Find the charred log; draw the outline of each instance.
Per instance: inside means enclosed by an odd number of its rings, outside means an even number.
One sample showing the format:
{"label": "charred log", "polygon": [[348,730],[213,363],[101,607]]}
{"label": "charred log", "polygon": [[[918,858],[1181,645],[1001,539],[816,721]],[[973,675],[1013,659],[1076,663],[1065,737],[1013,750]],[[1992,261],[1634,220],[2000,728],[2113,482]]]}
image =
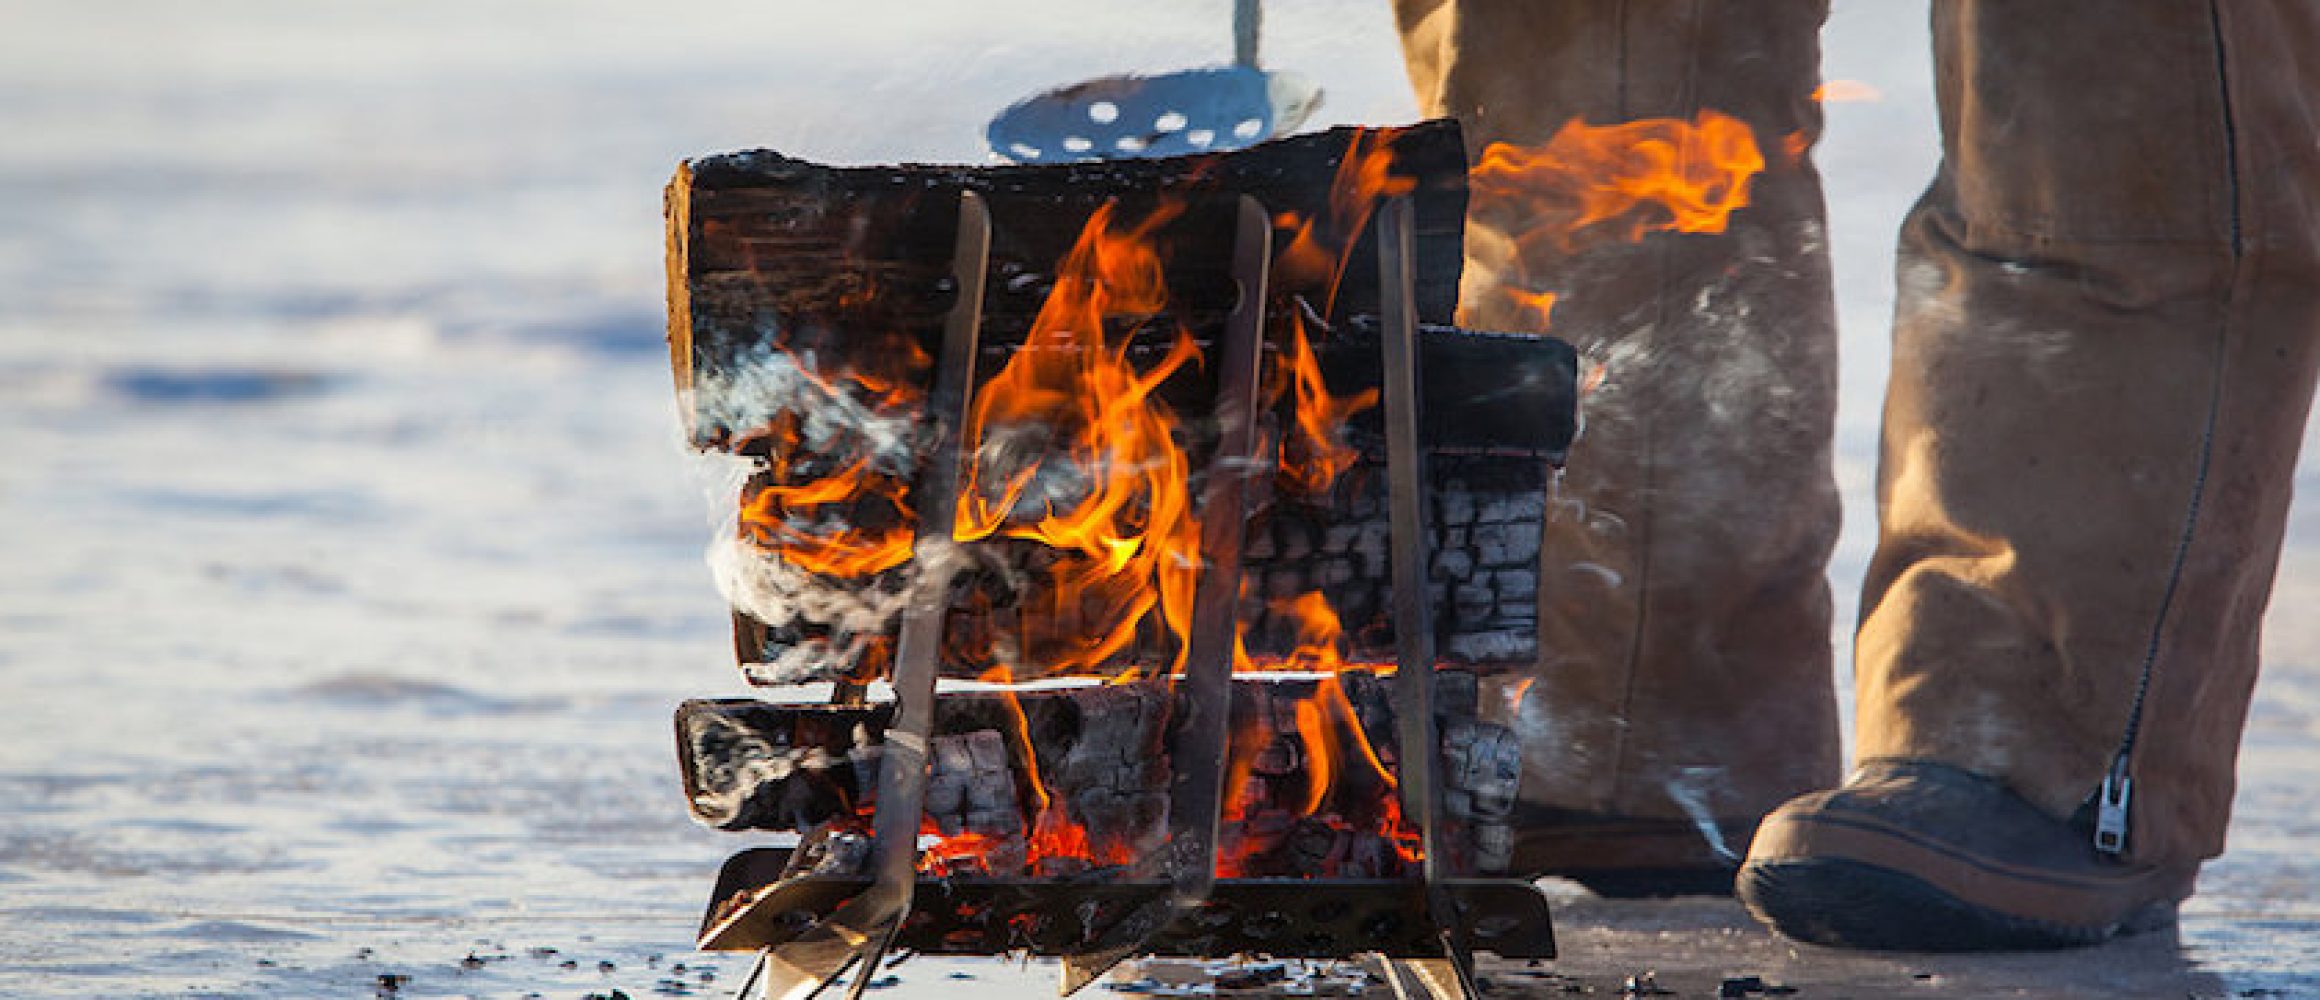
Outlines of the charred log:
{"label": "charred log", "polygon": [[891,711],[885,708],[835,709],[816,706],[808,710],[747,700],[688,700],[677,708],[675,723],[684,788],[692,815],[703,823],[722,829],[811,829],[835,817],[852,813],[865,788],[875,787],[875,775],[862,781],[853,754],[873,746]]}
{"label": "charred log", "polygon": [[[995,345],[1019,343],[1050,290],[1051,272],[1097,207],[1118,199],[1129,216],[1148,211],[1162,197],[1227,204],[1242,194],[1253,195],[1274,212],[1310,220],[1330,219],[1331,178],[1362,130],[1339,129],[1268,144],[1233,156],[1014,167],[919,166],[844,168],[823,167],[763,150],[699,158],[683,165],[667,191],[671,360],[680,393],[695,388],[699,375],[726,369],[772,340],[835,365],[875,365],[875,355],[913,346],[930,354],[950,297],[947,276],[958,192],[974,190],[988,202],[996,226],[992,251],[994,283],[986,298],[984,340]],[[1417,307],[1422,320],[1447,323],[1456,304],[1465,202],[1463,141],[1455,124],[1441,122],[1372,132],[1392,155],[1392,175],[1413,185],[1418,237]],[[1216,327],[1238,298],[1227,254],[1181,254],[1169,262],[1171,301],[1182,305],[1176,319],[1199,334]],[[1299,299],[1330,308],[1329,318],[1377,312],[1374,282],[1352,268],[1332,303],[1330,268],[1281,269],[1273,281],[1281,303]],[[722,447],[753,428],[729,426],[715,407],[697,399],[687,421],[697,444]],[[1189,212],[1182,246],[1230,247],[1230,212]],[[1372,259],[1366,241],[1351,248],[1355,259]]]}

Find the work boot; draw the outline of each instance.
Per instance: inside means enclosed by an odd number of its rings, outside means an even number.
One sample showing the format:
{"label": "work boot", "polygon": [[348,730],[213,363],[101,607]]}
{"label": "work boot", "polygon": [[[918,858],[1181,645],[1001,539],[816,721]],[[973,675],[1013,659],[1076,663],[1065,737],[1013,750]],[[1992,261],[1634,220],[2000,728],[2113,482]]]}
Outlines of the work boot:
{"label": "work boot", "polygon": [[2037,4],[1956,0],[1932,7],[1945,161],[1902,230],[1893,358],[1878,486],[1881,537],[1867,573],[1856,652],[1858,757],[1870,765],[1840,790],[1801,797],[1768,818],[1739,877],[1741,898],[1779,930],[1809,939],[1863,947],[1964,948],[2052,946],[2102,940],[2189,893],[2198,863],[2223,851],[2236,753],[2257,670],[2261,633],[2320,352],[2320,146],[2320,6],[2299,0],[2048,0]]}
{"label": "work boot", "polygon": [[1863,766],[1839,789],[1799,797],[1766,817],[1737,881],[1737,895],[1753,914],[1789,937],[1813,943],[1875,949],[1930,951],[2057,948],[2095,943],[2121,932],[2169,925],[2177,902],[2190,894],[2195,866],[2158,867],[2125,863],[2095,850],[2091,814],[2058,821],[1988,778],[1934,763],[1885,762]]}
{"label": "work boot", "polygon": [[1825,566],[1839,523],[1830,452],[1835,400],[1835,333],[1822,194],[1806,151],[1819,132],[1818,41],[1825,0],[1706,4],[1685,0],[1545,4],[1531,0],[1398,0],[1396,10],[1410,78],[1426,113],[1459,119],[1473,160],[1496,144],[1536,150],[1572,121],[1600,127],[1660,118],[1691,124],[1711,110],[1746,122],[1767,162],[1724,232],[1661,232],[1564,244],[1547,224],[1570,206],[1525,195],[1523,184],[1474,186],[1469,202],[1459,320],[1470,328],[1554,334],[1573,343],[1602,378],[1583,403],[1585,425],[1542,525],[1538,663],[1484,698],[1486,720],[1512,727],[1523,745],[1514,870],[1565,875],[1618,895],[1724,891],[1756,819],[1785,799],[1838,780],[1839,753]]}

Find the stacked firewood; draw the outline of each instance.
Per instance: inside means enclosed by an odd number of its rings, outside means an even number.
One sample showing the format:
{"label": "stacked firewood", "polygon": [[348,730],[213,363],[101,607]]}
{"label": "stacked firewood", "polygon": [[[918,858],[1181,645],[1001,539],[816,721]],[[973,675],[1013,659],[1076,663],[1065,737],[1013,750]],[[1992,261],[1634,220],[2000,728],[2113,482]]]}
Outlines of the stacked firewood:
{"label": "stacked firewood", "polygon": [[[1445,662],[1476,667],[1526,665],[1535,658],[1538,566],[1547,484],[1546,463],[1444,453],[1428,463],[1434,528],[1430,542],[1430,593],[1439,654]],[[1275,496],[1252,517],[1242,558],[1247,595],[1240,612],[1252,655],[1286,655],[1297,647],[1298,621],[1278,611],[1278,602],[1318,589],[1344,622],[1352,659],[1373,662],[1392,659],[1390,530],[1384,463],[1365,461],[1348,472],[1327,498]]]}
{"label": "stacked firewood", "polygon": [[946,838],[963,838],[973,849],[945,859],[953,873],[1010,874],[1020,871],[1027,862],[1028,847],[1025,825],[1005,737],[996,729],[983,729],[963,734],[931,738],[931,771],[924,799],[925,822]]}
{"label": "stacked firewood", "polygon": [[[1310,727],[1314,718],[1328,718],[1317,699],[1318,683],[1290,682],[1241,686],[1245,693],[1235,702],[1236,755],[1247,754],[1247,775],[1226,808],[1227,820],[1220,835],[1219,854],[1226,872],[1244,877],[1396,878],[1408,874],[1405,858],[1397,849],[1396,836],[1414,844],[1415,826],[1404,829],[1392,821],[1388,803],[1393,787],[1366,762],[1357,740],[1366,738],[1372,747],[1391,746],[1392,720],[1389,686],[1365,671],[1350,671],[1338,676],[1359,731],[1330,719],[1321,747],[1311,746],[1312,734],[1300,730],[1300,705]],[[1312,788],[1315,781],[1329,781],[1326,791]],[[1314,760],[1317,751],[1330,760]]]}
{"label": "stacked firewood", "polygon": [[685,789],[692,814],[703,823],[722,829],[810,830],[835,817],[855,814],[874,788],[878,737],[891,713],[890,709],[779,706],[746,699],[688,700],[677,710],[676,727]]}
{"label": "stacked firewood", "polygon": [[[925,802],[925,829],[944,838],[939,867],[944,874],[1056,877],[1133,861],[1160,847],[1167,838],[1172,770],[1164,748],[1173,710],[1168,686],[1155,682],[1013,692],[955,692],[939,700]],[[1247,680],[1233,684],[1231,782],[1219,850],[1229,873],[1249,877],[1385,878],[1406,876],[1416,849],[1416,824],[1395,818],[1396,785],[1377,769],[1397,770],[1393,680],[1357,668],[1334,676],[1335,695],[1314,679]],[[718,828],[787,830],[807,834],[792,868],[823,873],[857,871],[864,865],[887,707],[783,706],[728,700],[687,702],[677,715],[681,755],[694,816]],[[1435,675],[1441,797],[1451,830],[1478,871],[1503,870],[1511,845],[1510,821],[1519,778],[1519,747],[1512,730],[1476,719],[1478,687],[1474,673],[1445,669]]]}
{"label": "stacked firewood", "polygon": [[1091,851],[1099,859],[1136,857],[1160,845],[1166,836],[1169,812],[1168,788],[1173,774],[1165,749],[1166,731],[1172,712],[1167,686],[1154,682],[1076,689],[1069,700],[1077,714],[1077,730],[1056,754],[1053,746],[1041,748],[1043,777],[1067,820],[1085,830]]}

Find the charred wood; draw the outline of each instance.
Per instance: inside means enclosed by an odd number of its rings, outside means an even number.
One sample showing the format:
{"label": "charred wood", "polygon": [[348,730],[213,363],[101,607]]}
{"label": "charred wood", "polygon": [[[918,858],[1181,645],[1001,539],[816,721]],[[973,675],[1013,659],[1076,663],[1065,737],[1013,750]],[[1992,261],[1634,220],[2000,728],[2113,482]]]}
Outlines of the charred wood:
{"label": "charred wood", "polygon": [[[671,360],[680,392],[694,388],[698,374],[724,369],[773,338],[837,365],[902,346],[888,339],[890,331],[930,353],[950,297],[947,276],[959,192],[973,190],[988,202],[995,225],[992,286],[986,298],[984,339],[995,346],[1019,342],[1051,289],[1051,272],[1096,208],[1117,198],[1132,217],[1168,197],[1223,203],[1249,193],[1275,212],[1318,221],[1330,218],[1331,179],[1361,130],[1338,129],[1272,143],[1230,156],[1015,167],[924,166],[832,168],[762,150],[699,158],[682,164],[667,191]],[[1419,246],[1418,307],[1422,319],[1448,323],[1456,301],[1466,194],[1464,143],[1454,123],[1371,131],[1393,154],[1392,174],[1413,182]],[[1169,262],[1170,299],[1183,305],[1175,318],[1197,331],[1218,325],[1237,297],[1227,254],[1184,254]],[[1280,268],[1273,279],[1280,299],[1327,303],[1335,276],[1326,270]],[[1230,247],[1230,212],[1191,212],[1184,219],[1183,246]],[[1376,312],[1374,282],[1351,267],[1330,316]],[[722,426],[713,407],[695,406],[686,419],[696,444],[723,444],[751,428]],[[1369,260],[1367,235],[1351,254]]]}

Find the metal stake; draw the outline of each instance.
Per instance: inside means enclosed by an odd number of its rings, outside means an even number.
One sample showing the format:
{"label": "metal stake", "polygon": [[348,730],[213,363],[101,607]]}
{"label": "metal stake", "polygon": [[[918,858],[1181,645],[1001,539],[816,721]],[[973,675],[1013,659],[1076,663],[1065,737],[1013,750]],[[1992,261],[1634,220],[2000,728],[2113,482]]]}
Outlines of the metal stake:
{"label": "metal stake", "polygon": [[883,742],[874,820],[873,884],[800,937],[774,948],[768,958],[764,998],[808,997],[858,959],[861,969],[848,995],[858,999],[910,907],[916,883],[917,839],[922,817],[941,643],[950,585],[959,567],[951,536],[956,507],[962,434],[971,404],[991,229],[987,202],[973,191],[962,191],[951,277],[957,296],[948,315],[927,412],[936,418],[939,438],[913,492],[920,502],[914,557],[918,567],[902,617],[893,671],[895,710]]}
{"label": "metal stake", "polygon": [[1393,610],[1396,645],[1396,705],[1400,751],[1399,781],[1404,814],[1419,820],[1423,849],[1422,873],[1436,925],[1441,928],[1445,953],[1467,995],[1475,996],[1471,952],[1459,928],[1464,926],[1455,900],[1441,883],[1448,870],[1435,791],[1438,742],[1433,706],[1435,653],[1427,574],[1427,480],[1419,438],[1417,325],[1413,284],[1413,206],[1406,196],[1386,201],[1378,213],[1378,230],[1384,419],[1387,435]]}
{"label": "metal stake", "polygon": [[1169,756],[1174,770],[1168,850],[1156,857],[1172,883],[1167,895],[1132,911],[1106,932],[1095,948],[1065,958],[1059,988],[1067,996],[1139,949],[1152,934],[1202,905],[1213,891],[1231,703],[1247,480],[1268,470],[1257,458],[1259,390],[1272,233],[1270,215],[1255,198],[1238,198],[1233,271],[1240,294],[1221,341],[1216,417],[1221,431],[1209,463],[1202,501],[1202,568],[1194,594],[1184,671],[1173,703],[1180,714]]}

